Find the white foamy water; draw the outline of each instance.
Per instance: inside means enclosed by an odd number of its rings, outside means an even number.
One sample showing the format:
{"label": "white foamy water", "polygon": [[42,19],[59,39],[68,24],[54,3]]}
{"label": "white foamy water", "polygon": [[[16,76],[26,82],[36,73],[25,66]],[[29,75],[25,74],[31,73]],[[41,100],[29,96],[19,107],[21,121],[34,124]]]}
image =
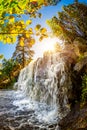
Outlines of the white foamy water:
{"label": "white foamy water", "polygon": [[[37,101],[33,101],[28,97],[24,97],[21,93],[20,91],[19,91],[15,93],[15,97],[16,97],[13,103],[14,106],[17,106],[17,111],[33,111],[32,117],[33,116],[35,116],[35,120],[36,120],[40,123],[50,124],[53,123],[57,123],[58,119],[57,108],[56,106],[52,107],[51,106],[46,104],[47,103],[41,103]],[[29,122],[33,120],[31,119],[29,119]]]}
{"label": "white foamy water", "polygon": [[[66,116],[70,109],[68,106],[68,91],[72,88],[72,84],[70,76],[70,74],[68,66],[65,61],[64,58],[62,58],[60,54],[57,53],[53,54],[49,52],[49,53],[44,54],[43,58],[40,58],[35,61],[31,62],[27,67],[22,70],[21,70],[18,81],[16,84],[17,89],[18,89],[17,93],[15,97],[15,102],[14,100],[13,104],[18,107],[18,110],[26,111],[30,111],[33,110],[33,119],[34,119],[41,123],[49,124],[56,123],[65,116]],[[29,122],[30,122],[31,118],[28,118]]]}

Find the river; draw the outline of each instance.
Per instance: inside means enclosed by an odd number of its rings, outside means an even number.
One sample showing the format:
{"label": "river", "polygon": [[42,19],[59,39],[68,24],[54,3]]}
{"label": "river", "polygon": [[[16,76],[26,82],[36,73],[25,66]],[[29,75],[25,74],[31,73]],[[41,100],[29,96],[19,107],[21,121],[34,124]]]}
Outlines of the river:
{"label": "river", "polygon": [[[48,106],[45,105],[47,104],[36,103],[38,102],[33,102],[29,100],[29,97],[23,97],[22,93],[18,91],[10,90],[12,91],[3,90],[1,91],[0,92],[0,130],[58,130],[57,126],[57,122],[58,118],[53,119],[52,116],[55,112]],[[49,119],[50,117],[50,121]]]}

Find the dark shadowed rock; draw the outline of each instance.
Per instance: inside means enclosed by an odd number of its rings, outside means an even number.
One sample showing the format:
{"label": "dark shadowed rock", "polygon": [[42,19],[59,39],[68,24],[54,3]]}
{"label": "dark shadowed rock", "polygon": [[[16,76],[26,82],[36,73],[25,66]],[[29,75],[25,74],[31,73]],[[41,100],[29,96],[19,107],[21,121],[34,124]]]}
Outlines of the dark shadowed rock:
{"label": "dark shadowed rock", "polygon": [[84,107],[78,110],[76,107],[76,109],[72,109],[74,110],[70,112],[66,117],[61,120],[59,124],[61,129],[62,130],[87,130],[87,104],[84,106],[82,106]]}

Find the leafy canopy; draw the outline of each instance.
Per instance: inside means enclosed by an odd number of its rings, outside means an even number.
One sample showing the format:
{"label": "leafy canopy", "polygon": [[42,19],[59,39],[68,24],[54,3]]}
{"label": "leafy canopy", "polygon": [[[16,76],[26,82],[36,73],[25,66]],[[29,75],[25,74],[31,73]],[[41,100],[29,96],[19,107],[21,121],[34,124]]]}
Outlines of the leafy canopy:
{"label": "leafy canopy", "polygon": [[1,77],[2,75],[1,79],[2,77],[6,77],[6,76],[11,79],[11,73],[14,67],[16,67],[17,64],[19,64],[15,61],[11,59],[8,60],[4,59],[3,58],[2,65],[1,70],[0,70],[2,74]]}
{"label": "leafy canopy", "polygon": [[[5,42],[3,43],[8,43],[10,44],[15,42],[18,35],[25,34],[27,35],[28,33],[30,36],[30,27],[29,27],[32,22],[32,17],[36,18],[37,17],[41,18],[41,13],[38,12],[39,9],[43,6],[53,5],[57,4],[60,0],[0,0],[0,41]],[[25,21],[24,21],[22,17],[24,15],[28,15],[29,17],[29,19]]]}
{"label": "leafy canopy", "polygon": [[81,3],[75,2],[76,3],[66,6],[63,7],[63,11],[58,13],[58,17],[54,17],[50,20],[47,21],[53,32],[54,35],[55,33],[55,35],[60,37],[66,41],[68,41],[68,43],[72,43],[77,37],[79,40],[79,37],[81,42],[82,40],[85,45],[85,43],[87,44],[86,40],[87,42],[87,5]]}

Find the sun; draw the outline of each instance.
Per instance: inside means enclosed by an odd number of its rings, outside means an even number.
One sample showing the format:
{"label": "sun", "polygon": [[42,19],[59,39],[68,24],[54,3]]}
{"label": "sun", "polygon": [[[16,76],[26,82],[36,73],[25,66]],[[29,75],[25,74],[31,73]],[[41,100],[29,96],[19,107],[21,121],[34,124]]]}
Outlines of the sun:
{"label": "sun", "polygon": [[49,38],[51,37],[48,38],[43,40],[42,42],[42,46],[43,52],[48,51],[55,51],[55,45],[57,42],[61,44],[61,40],[57,38]]}
{"label": "sun", "polygon": [[63,42],[59,39],[55,37],[54,38],[52,37],[53,38],[50,37],[48,38],[46,38],[41,41],[41,42],[37,40],[36,44],[33,46],[33,49],[35,53],[34,58],[35,59],[37,59],[39,57],[43,57],[44,52],[50,51],[53,52],[55,51],[55,44],[58,43],[59,43],[61,46]]}
{"label": "sun", "polygon": [[48,51],[54,51],[54,41],[51,39],[46,39],[44,40],[43,41],[43,52]]}

